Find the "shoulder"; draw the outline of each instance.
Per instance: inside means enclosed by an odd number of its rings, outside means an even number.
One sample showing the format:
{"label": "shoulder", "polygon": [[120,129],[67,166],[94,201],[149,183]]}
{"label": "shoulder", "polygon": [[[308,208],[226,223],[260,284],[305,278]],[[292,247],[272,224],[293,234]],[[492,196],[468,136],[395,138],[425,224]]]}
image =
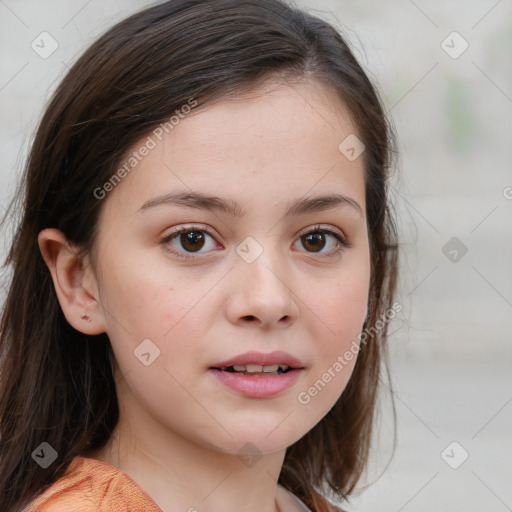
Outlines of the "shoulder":
{"label": "shoulder", "polygon": [[125,473],[111,465],[87,457],[76,457],[69,465],[64,475],[33,501],[29,505],[23,512],[116,512],[120,510],[127,512],[163,512],[156,504],[135,481]]}

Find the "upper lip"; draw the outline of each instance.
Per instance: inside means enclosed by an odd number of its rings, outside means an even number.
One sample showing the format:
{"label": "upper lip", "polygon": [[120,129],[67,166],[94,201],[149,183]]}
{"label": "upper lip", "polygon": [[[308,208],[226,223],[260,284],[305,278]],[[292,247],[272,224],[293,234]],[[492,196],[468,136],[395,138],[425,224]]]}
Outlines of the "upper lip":
{"label": "upper lip", "polygon": [[264,366],[281,365],[286,365],[293,368],[303,368],[303,363],[297,358],[283,351],[275,351],[268,353],[264,353],[256,351],[250,351],[213,365],[212,368],[225,368],[236,365],[244,365],[252,364]]}

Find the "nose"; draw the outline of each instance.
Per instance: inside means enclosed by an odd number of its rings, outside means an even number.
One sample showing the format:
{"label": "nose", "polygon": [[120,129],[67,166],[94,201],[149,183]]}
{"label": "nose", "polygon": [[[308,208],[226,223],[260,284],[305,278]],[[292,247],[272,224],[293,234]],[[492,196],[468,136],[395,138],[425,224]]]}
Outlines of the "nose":
{"label": "nose", "polygon": [[275,252],[271,255],[269,249],[265,249],[255,260],[249,263],[241,257],[236,258],[235,267],[231,273],[232,286],[227,309],[227,313],[230,321],[235,324],[242,325],[253,324],[261,328],[284,328],[294,323],[299,313],[297,302],[298,298],[293,290],[290,273],[282,256],[276,254]]}

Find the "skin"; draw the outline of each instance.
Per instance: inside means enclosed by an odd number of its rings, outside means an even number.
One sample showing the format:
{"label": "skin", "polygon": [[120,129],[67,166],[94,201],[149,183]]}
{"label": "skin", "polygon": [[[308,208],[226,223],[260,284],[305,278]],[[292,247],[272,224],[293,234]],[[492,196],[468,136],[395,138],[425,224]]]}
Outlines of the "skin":
{"label": "skin", "polygon": [[[324,417],[345,389],[355,363],[355,357],[307,404],[299,403],[298,394],[309,389],[350,346],[361,331],[367,307],[370,273],[369,243],[367,234],[363,157],[350,162],[337,148],[341,141],[356,131],[338,97],[318,83],[288,85],[267,83],[251,95],[220,101],[186,117],[104,198],[93,253],[80,261],[59,230],[47,228],[39,234],[39,246],[52,275],[62,310],[72,326],[87,334],[107,333],[115,353],[114,370],[120,409],[120,422],[106,447],[87,455],[111,464],[128,473],[164,511],[178,510],[275,512],[290,505],[277,481],[287,448],[302,437]],[[224,386],[206,372],[213,364],[250,350],[265,352],[281,349],[301,359],[305,366],[296,385],[274,398],[247,398]],[[246,212],[245,217],[164,204],[140,210],[146,201],[177,189],[190,189],[238,201]],[[363,214],[348,206],[283,218],[287,202],[306,195],[325,195],[333,193],[347,195],[359,204]],[[180,243],[180,236],[165,244],[161,240],[175,228],[192,225],[208,225],[213,233],[195,253]],[[352,245],[334,254],[339,244],[333,235],[326,235],[316,252],[303,236],[318,226],[342,234]],[[148,337],[161,352],[149,366],[143,365],[133,352]],[[250,265],[235,250],[250,235],[264,250]],[[247,443],[254,445],[258,460],[249,467],[242,463],[239,451]],[[169,247],[189,255],[195,259],[182,259],[169,252]]]}

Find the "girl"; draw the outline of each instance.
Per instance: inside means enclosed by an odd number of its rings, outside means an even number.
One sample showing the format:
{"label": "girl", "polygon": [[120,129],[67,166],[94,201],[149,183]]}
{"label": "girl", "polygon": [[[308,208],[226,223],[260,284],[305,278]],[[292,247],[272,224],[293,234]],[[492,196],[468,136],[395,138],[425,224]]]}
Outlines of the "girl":
{"label": "girl", "polygon": [[271,0],[173,0],[150,7],[117,24],[91,46],[68,72],[48,105],[37,132],[19,192],[10,209],[21,203],[23,210],[6,262],[13,270],[1,324],[0,455],[0,494],[3,512],[68,511],[331,511],[350,496],[367,463],[379,376],[385,356],[387,325],[396,288],[397,260],[396,231],[388,196],[392,134],[376,91],[338,32],[329,24],[283,2]]}

